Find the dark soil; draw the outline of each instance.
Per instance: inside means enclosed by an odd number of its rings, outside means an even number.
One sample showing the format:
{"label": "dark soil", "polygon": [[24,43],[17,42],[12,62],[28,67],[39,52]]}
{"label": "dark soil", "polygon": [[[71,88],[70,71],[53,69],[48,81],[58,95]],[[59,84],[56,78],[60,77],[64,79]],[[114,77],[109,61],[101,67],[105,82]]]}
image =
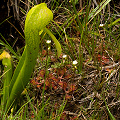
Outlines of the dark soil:
{"label": "dark soil", "polygon": [[[20,22],[20,21],[15,18],[12,6],[9,6],[10,11],[8,15],[8,9],[7,2],[9,1],[5,0],[0,0],[0,23],[3,23],[1,24],[0,25],[0,32],[1,34],[0,39],[4,41],[5,42],[3,38],[1,37],[3,36],[7,41],[10,45],[10,47],[11,45],[16,52],[16,47],[19,47],[20,48],[24,46],[24,38],[22,38],[22,36],[17,32],[19,31],[24,37],[24,32],[21,27]],[[0,47],[1,49],[1,45]],[[6,22],[3,22],[4,21]]]}

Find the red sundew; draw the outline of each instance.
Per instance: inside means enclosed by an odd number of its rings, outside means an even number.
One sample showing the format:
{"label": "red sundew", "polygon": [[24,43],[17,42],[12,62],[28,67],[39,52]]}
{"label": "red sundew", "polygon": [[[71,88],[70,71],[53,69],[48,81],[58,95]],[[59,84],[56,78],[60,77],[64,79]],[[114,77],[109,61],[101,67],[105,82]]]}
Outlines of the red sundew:
{"label": "red sundew", "polygon": [[36,85],[36,81],[34,79],[29,82],[33,85]]}
{"label": "red sundew", "polygon": [[51,73],[49,73],[48,78],[49,79],[53,79],[54,77],[55,76]]}
{"label": "red sundew", "polygon": [[47,55],[47,51],[46,50],[42,50],[42,56],[46,56]]}
{"label": "red sundew", "polygon": [[48,79],[56,82],[57,83],[59,81],[51,72],[48,77]]}
{"label": "red sundew", "polygon": [[63,58],[63,54],[61,52],[61,56],[60,54],[59,58]]}
{"label": "red sundew", "polygon": [[99,53],[98,55],[98,61],[102,60],[101,59],[101,55]]}
{"label": "red sundew", "polygon": [[66,94],[65,97],[66,101],[67,100],[71,99],[72,96],[68,94]]}
{"label": "red sundew", "polygon": [[114,70],[112,69],[106,68],[105,70],[110,73]]}
{"label": "red sundew", "polygon": [[46,59],[46,57],[44,57],[40,60],[45,61]]}
{"label": "red sundew", "polygon": [[40,88],[41,86],[42,85],[37,85],[37,88]]}
{"label": "red sundew", "polygon": [[54,77],[55,78],[51,79],[57,83],[60,81],[58,79]]}
{"label": "red sundew", "polygon": [[75,116],[71,118],[69,119],[71,120],[78,120],[78,118],[79,117]]}
{"label": "red sundew", "polygon": [[43,78],[39,76],[40,77],[36,77],[37,82],[38,81],[41,81],[42,78],[43,80]]}
{"label": "red sundew", "polygon": [[57,110],[59,106],[60,105],[56,102],[54,105],[54,109]]}
{"label": "red sundew", "polygon": [[33,115],[31,115],[31,118],[35,118],[35,116]]}
{"label": "red sundew", "polygon": [[59,71],[59,75],[62,76],[65,74],[65,70],[64,69]]}
{"label": "red sundew", "polygon": [[62,76],[60,76],[58,77],[59,81],[65,78]]}
{"label": "red sundew", "polygon": [[61,116],[60,120],[66,120],[67,118],[67,116],[65,112],[63,112]]}
{"label": "red sundew", "polygon": [[67,86],[67,83],[65,82],[60,81],[59,83],[58,83],[63,90],[66,90]]}
{"label": "red sundew", "polygon": [[53,68],[53,73],[57,73],[57,68]]}
{"label": "red sundew", "polygon": [[52,82],[51,84],[53,89],[56,90],[58,88],[56,84],[57,83]]}
{"label": "red sundew", "polygon": [[56,85],[52,88],[55,90],[58,88]]}
{"label": "red sundew", "polygon": [[69,69],[71,66],[71,64],[66,65]]}
{"label": "red sundew", "polygon": [[57,75],[60,76],[66,75],[65,74],[67,70],[66,68],[60,69],[60,67],[57,71]]}
{"label": "red sundew", "polygon": [[45,74],[46,71],[44,70],[40,70],[38,78],[39,77],[44,78]]}
{"label": "red sundew", "polygon": [[46,91],[48,88],[48,86],[45,86],[45,88],[42,86],[41,89],[43,89],[43,87]]}
{"label": "red sundew", "polygon": [[49,50],[48,53],[50,55],[54,54]]}
{"label": "red sundew", "polygon": [[69,79],[73,76],[69,74],[64,77],[65,79]]}
{"label": "red sundew", "polygon": [[51,62],[55,62],[57,59],[55,57],[51,57]]}
{"label": "red sundew", "polygon": [[103,56],[102,57],[102,61],[106,64],[110,63],[109,62],[109,59],[107,57]]}
{"label": "red sundew", "polygon": [[46,86],[50,87],[51,83],[48,79],[46,79],[45,84]]}
{"label": "red sundew", "polygon": [[108,64],[109,64],[109,59],[105,56],[103,55],[102,57],[99,53],[98,57],[98,61],[102,63],[103,65]]}
{"label": "red sundew", "polygon": [[75,84],[71,84],[69,88],[69,92],[75,91],[76,89],[76,88]]}

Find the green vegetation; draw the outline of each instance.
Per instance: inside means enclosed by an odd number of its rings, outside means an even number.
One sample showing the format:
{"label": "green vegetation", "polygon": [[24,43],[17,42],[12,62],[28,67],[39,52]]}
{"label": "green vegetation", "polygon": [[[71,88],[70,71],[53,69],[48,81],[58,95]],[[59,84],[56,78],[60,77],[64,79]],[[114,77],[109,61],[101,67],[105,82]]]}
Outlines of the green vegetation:
{"label": "green vegetation", "polygon": [[[73,120],[92,119],[107,119],[116,120],[120,118],[119,106],[120,104],[120,20],[119,15],[120,17],[119,9],[114,1],[110,0],[97,1],[87,0],[83,1],[73,0],[69,1],[63,0],[64,1],[57,0],[48,2],[42,0],[40,5],[35,5],[40,2],[28,0],[27,3],[21,0],[19,6],[14,5],[16,10],[22,14],[15,13],[17,18],[23,23],[22,17],[26,15],[27,11],[29,11],[26,18],[25,25],[25,39],[19,29],[10,22],[11,17],[7,18],[0,23],[0,26],[8,22],[18,32],[18,36],[25,40],[25,47],[17,45],[14,45],[16,40],[11,44],[1,32],[0,45],[2,46],[0,50],[1,53],[0,58],[2,61],[1,67],[0,86],[1,91],[0,93],[1,105],[0,109],[2,112],[0,113],[1,119],[21,119],[56,120],[65,120],[69,119]],[[47,5],[42,2],[46,2]],[[24,8],[21,4],[24,4]],[[15,39],[21,39],[19,37]]]}

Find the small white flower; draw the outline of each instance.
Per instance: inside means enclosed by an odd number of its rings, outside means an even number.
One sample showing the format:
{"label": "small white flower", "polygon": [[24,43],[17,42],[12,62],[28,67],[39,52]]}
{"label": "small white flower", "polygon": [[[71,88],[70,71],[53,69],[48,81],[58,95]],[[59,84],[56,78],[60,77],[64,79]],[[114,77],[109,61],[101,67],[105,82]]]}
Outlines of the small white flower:
{"label": "small white flower", "polygon": [[68,56],[66,55],[61,56],[64,58],[65,58]]}
{"label": "small white flower", "polygon": [[49,44],[51,43],[51,40],[47,40],[46,43]]}
{"label": "small white flower", "polygon": [[48,71],[52,71],[52,68],[48,68]]}
{"label": "small white flower", "polygon": [[99,27],[103,27],[104,25],[105,24],[100,24]]}
{"label": "small white flower", "polygon": [[73,65],[76,65],[78,63],[77,60],[74,60],[73,63]]}
{"label": "small white flower", "polygon": [[50,50],[50,47],[48,47],[48,50]]}

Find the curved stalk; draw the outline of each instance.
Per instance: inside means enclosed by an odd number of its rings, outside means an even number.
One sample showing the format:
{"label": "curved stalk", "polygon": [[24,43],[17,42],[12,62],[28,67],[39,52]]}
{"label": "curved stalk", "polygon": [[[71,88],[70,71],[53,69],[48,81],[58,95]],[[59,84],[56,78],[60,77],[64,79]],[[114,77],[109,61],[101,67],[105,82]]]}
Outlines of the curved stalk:
{"label": "curved stalk", "polygon": [[1,103],[2,107],[1,115],[5,114],[3,113],[4,109],[5,106],[7,101],[9,98],[9,86],[12,75],[12,68],[11,57],[8,52],[4,51],[3,52],[0,56],[0,60],[2,60],[2,64],[4,65],[4,75],[3,80],[4,84],[3,89],[3,99],[1,99]]}
{"label": "curved stalk", "polygon": [[[25,49],[18,65],[15,71],[10,84],[10,90],[9,94],[10,94],[9,98],[7,102],[6,108],[8,109],[9,107],[16,97],[18,97],[24,89],[29,81],[29,77],[30,78],[34,68],[36,61],[39,49],[40,38],[39,35],[39,31],[43,31],[45,27],[53,18],[53,14],[51,10],[46,7],[48,6],[44,3],[40,3],[42,4],[37,5],[30,10],[27,15],[25,23],[25,32],[24,30],[25,36],[25,40],[26,44]],[[61,49],[60,44],[58,44],[59,48]],[[61,52],[61,50],[60,49],[59,56]]]}

